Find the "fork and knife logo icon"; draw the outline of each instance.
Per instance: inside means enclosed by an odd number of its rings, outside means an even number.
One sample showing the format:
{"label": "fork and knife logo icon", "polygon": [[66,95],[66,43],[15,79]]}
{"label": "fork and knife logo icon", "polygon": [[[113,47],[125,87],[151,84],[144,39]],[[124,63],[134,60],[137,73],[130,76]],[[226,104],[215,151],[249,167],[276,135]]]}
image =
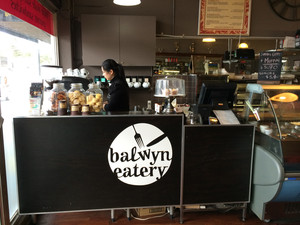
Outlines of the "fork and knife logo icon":
{"label": "fork and knife logo icon", "polygon": [[[137,143],[139,147],[140,148],[144,148],[145,146],[143,140],[140,134],[141,133],[137,133],[136,129],[133,124],[132,126],[133,128],[135,133],[134,138]],[[162,140],[166,137],[168,136],[164,133],[163,134],[154,139],[146,145],[146,147],[151,147],[151,146],[156,144]]]}

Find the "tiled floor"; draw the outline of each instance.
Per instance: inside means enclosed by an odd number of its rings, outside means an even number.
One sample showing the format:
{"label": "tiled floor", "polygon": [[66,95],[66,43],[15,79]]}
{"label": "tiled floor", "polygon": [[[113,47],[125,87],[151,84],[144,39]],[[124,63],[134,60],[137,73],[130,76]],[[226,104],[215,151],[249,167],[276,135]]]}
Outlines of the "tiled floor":
{"label": "tiled floor", "polygon": [[[140,220],[140,218],[136,218],[132,217],[128,221],[125,210],[115,210],[115,222],[110,219],[112,213],[108,210],[104,211],[78,212],[70,213],[62,213],[42,215],[38,215],[36,218],[36,224],[39,225],[105,225],[109,224],[122,225],[135,225],[139,224],[156,225],[162,224],[166,225],[175,224],[180,224],[179,210],[175,210],[174,214],[174,218],[170,218],[169,214],[164,215],[159,217],[150,218],[146,220]],[[283,224],[288,225],[293,225],[300,224],[300,219],[298,222],[286,221],[270,221],[269,223],[261,221],[252,212],[248,212],[246,221],[241,221],[242,211],[240,210],[233,210],[226,212],[222,211],[204,212],[185,212],[183,219],[184,219],[183,223],[189,225],[260,225],[264,224],[275,225]]]}

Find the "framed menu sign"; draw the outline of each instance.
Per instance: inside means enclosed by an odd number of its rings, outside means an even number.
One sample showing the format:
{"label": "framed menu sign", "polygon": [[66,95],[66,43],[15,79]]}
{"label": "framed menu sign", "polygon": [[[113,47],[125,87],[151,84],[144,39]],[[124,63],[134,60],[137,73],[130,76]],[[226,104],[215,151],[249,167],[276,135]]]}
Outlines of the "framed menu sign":
{"label": "framed menu sign", "polygon": [[272,52],[261,52],[260,55],[259,63],[258,76],[258,83],[266,83],[275,84],[280,83],[280,79],[282,63],[282,52],[276,51]]}
{"label": "framed menu sign", "polygon": [[242,35],[246,36],[249,35],[250,22],[251,2],[253,0],[199,0],[199,10],[198,31],[198,35]]}

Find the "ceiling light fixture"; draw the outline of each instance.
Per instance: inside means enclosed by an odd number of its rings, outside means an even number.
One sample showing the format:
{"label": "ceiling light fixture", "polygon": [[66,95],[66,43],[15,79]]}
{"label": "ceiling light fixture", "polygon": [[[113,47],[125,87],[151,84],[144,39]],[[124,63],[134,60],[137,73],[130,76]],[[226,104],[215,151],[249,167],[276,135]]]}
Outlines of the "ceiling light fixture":
{"label": "ceiling light fixture", "polygon": [[140,4],[141,2],[141,0],[113,0],[113,3],[121,6],[135,6]]}
{"label": "ceiling light fixture", "polygon": [[202,42],[214,42],[217,40],[214,38],[204,38],[203,37]]}
{"label": "ceiling light fixture", "polygon": [[248,48],[248,44],[246,43],[240,43],[238,47],[239,48],[244,48],[242,49]]}

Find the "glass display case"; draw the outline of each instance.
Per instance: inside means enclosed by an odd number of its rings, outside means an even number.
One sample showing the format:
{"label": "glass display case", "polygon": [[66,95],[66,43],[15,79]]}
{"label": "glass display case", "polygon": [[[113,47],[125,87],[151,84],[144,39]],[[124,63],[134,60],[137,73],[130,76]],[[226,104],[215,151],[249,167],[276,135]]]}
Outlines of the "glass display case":
{"label": "glass display case", "polygon": [[174,111],[173,106],[172,108],[171,101],[172,103],[171,97],[175,98],[177,96],[185,96],[185,80],[176,78],[168,77],[164,77],[166,78],[158,79],[156,80],[155,91],[154,97],[162,97],[167,99],[167,104],[164,108],[163,112],[166,113],[173,113]]}
{"label": "glass display case", "polygon": [[[248,93],[248,100],[245,101],[245,105],[242,117],[244,117],[245,121],[256,124],[257,131],[270,137],[280,141],[284,151],[288,151],[284,158],[285,166],[291,162],[298,163],[298,169],[300,172],[300,149],[297,151],[296,145],[300,143],[300,85],[270,85],[248,84],[246,90]],[[279,150],[275,152],[273,151],[282,160],[282,155]],[[293,145],[296,149],[291,149]]]}
{"label": "glass display case", "polygon": [[[247,86],[247,91],[249,92],[249,96],[248,101],[246,100],[245,112],[247,113],[248,109],[252,112],[248,114],[248,120],[250,121],[255,119],[258,123],[258,128],[264,133],[275,136],[281,139],[285,139],[290,138],[296,139],[300,138],[300,102],[299,98],[300,94],[300,85],[267,85],[251,84]],[[255,108],[251,105],[255,105],[258,107]],[[252,89],[256,88],[256,90]]]}
{"label": "glass display case", "polygon": [[248,84],[246,88],[246,92],[248,97],[245,103],[244,109],[240,116],[244,119],[246,123],[254,123],[256,127],[255,138],[255,145],[253,171],[253,181],[252,200],[250,205],[252,210],[260,219],[268,221],[275,219],[292,219],[299,218],[300,214],[300,117],[300,85],[270,85]]}

